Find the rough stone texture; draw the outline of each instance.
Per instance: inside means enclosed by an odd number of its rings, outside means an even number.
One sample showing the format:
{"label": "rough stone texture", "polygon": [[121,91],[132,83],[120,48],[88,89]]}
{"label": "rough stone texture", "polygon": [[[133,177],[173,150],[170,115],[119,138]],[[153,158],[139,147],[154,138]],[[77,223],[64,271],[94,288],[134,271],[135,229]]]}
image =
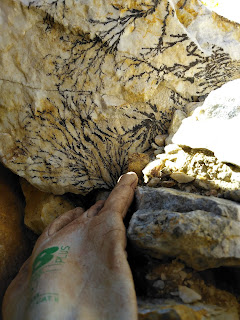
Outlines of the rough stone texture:
{"label": "rough stone texture", "polygon": [[201,270],[223,266],[240,266],[240,205],[231,201],[210,197],[205,197],[187,193],[172,189],[140,187],[137,190],[137,210],[134,214],[130,222],[128,232],[128,236],[134,246],[139,249],[156,258],[161,259],[168,257],[177,257],[196,270]]}
{"label": "rough stone texture", "polygon": [[139,311],[138,309],[139,320],[202,320],[239,320],[238,312],[236,307],[219,307],[212,305],[204,305],[200,303],[194,305],[184,305],[179,302],[173,299],[169,300],[158,299],[154,300],[147,301],[139,300]]}
{"label": "rough stone texture", "polygon": [[138,176],[139,180],[143,178],[143,174],[142,171],[147,164],[149,163],[150,159],[148,154],[138,153],[134,153],[130,155],[129,154],[128,163],[128,171],[130,172],[134,171]]}
{"label": "rough stone texture", "polygon": [[179,296],[184,303],[192,303],[196,302],[200,300],[202,300],[202,296],[198,293],[190,288],[189,288],[186,286],[179,286],[178,290],[179,292]]}
{"label": "rough stone texture", "polygon": [[10,172],[1,165],[0,166],[0,309],[1,307],[1,301],[5,290],[23,263],[30,253],[30,245],[24,233],[23,224],[23,206],[16,187],[18,182],[11,172]]}
{"label": "rough stone texture", "polygon": [[211,92],[204,102],[203,106],[196,109],[191,117],[183,120],[181,125],[175,134],[172,139],[173,143],[180,145],[190,146],[192,148],[204,148],[212,151],[219,160],[223,162],[228,162],[240,166],[240,160],[238,144],[238,139],[240,135],[240,89],[240,80],[238,79],[225,84],[220,88]]}
{"label": "rough stone texture", "polygon": [[59,194],[66,192],[80,193],[84,194],[95,188],[109,188],[113,186],[121,173],[127,169],[127,157],[129,153],[144,152],[148,149],[155,136],[166,132],[174,109],[182,110],[187,103],[198,99],[228,81],[240,77],[240,55],[239,26],[209,11],[196,0],[152,0],[138,1],[122,0],[112,1],[28,0],[1,0],[0,9],[1,32],[0,55],[0,153],[1,161],[14,171],[42,190]]}
{"label": "rough stone texture", "polygon": [[26,202],[24,220],[25,225],[37,234],[41,234],[44,229],[56,218],[63,213],[68,211],[74,208],[73,204],[62,196],[58,196],[40,191],[34,187],[25,180],[21,178],[21,185],[25,198]]}
{"label": "rough stone texture", "polygon": [[211,191],[216,189],[218,193],[226,192],[224,193],[234,200],[234,192],[232,197],[230,197],[229,191],[236,192],[240,189],[240,168],[236,166],[232,166],[219,161],[214,155],[214,154],[206,150],[186,148],[183,149],[177,145],[171,144],[165,147],[165,153],[157,155],[155,160],[150,162],[143,170],[144,180],[150,187],[151,183],[151,180],[155,178],[160,178],[159,182],[156,186],[162,186],[166,179],[172,178],[179,182],[179,188],[187,190],[190,186],[189,184],[185,187],[180,185],[183,183],[193,182],[189,191],[202,193]]}
{"label": "rough stone texture", "polygon": [[[239,319],[238,313],[239,305],[237,300],[232,293],[239,292],[237,288],[231,285],[237,281],[233,279],[233,272],[225,267],[226,273],[218,277],[215,269],[207,270],[203,272],[198,272],[184,265],[184,263],[174,260],[171,262],[159,262],[152,260],[148,264],[147,268],[141,270],[139,266],[135,272],[137,275],[137,282],[141,282],[144,293],[139,295],[143,300],[139,300],[139,318],[148,320],[153,319],[183,319],[185,320],[200,319],[204,320],[209,319],[217,319],[221,320],[230,319]],[[182,301],[182,286],[191,293],[188,297],[192,299],[192,291],[200,298],[201,295],[201,301],[187,303]],[[227,288],[223,289],[223,283],[228,281]],[[222,289],[218,288],[220,283]]]}
{"label": "rough stone texture", "polygon": [[172,179],[180,183],[187,183],[192,182],[195,178],[184,173],[180,172],[174,172],[176,173],[172,173],[170,176]]}
{"label": "rough stone texture", "polygon": [[162,147],[165,145],[165,141],[168,135],[164,134],[166,135],[159,135],[155,137],[154,141],[157,146]]}
{"label": "rough stone texture", "polygon": [[177,131],[182,123],[183,119],[185,119],[187,117],[186,113],[181,110],[176,110],[173,115],[170,126],[169,125],[168,132],[168,136],[165,141],[166,143],[166,145],[171,144],[172,144],[172,139],[174,135]]}

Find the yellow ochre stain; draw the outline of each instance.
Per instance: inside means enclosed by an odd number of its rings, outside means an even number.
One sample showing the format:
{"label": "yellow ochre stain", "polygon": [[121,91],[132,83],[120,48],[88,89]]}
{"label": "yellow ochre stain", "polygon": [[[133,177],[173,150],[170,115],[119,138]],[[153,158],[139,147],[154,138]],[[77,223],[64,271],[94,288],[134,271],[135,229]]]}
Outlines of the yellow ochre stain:
{"label": "yellow ochre stain", "polygon": [[238,23],[231,21],[226,18],[221,16],[214,12],[212,12],[212,18],[217,25],[218,28],[225,32],[234,32],[235,37],[239,42],[240,38],[240,28]]}
{"label": "yellow ochre stain", "polygon": [[185,0],[181,0],[177,3],[176,8],[176,14],[180,22],[186,27],[187,27],[191,24],[193,20],[195,20],[198,15],[198,12],[193,8],[195,4],[198,8],[199,6],[198,2],[195,1],[197,0],[193,0],[185,4]]}

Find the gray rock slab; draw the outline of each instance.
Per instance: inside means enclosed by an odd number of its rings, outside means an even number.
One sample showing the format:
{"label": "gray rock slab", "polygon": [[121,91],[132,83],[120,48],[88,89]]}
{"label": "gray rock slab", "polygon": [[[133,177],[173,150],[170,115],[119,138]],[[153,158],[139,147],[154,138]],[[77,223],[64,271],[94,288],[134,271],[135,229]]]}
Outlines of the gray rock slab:
{"label": "gray rock slab", "polygon": [[160,259],[168,257],[179,258],[187,264],[197,270],[201,270],[223,266],[240,266],[240,205],[234,202],[228,200],[191,194],[172,189],[162,188],[139,187],[136,192],[137,211],[133,215],[128,228],[128,236],[134,246],[151,256]]}

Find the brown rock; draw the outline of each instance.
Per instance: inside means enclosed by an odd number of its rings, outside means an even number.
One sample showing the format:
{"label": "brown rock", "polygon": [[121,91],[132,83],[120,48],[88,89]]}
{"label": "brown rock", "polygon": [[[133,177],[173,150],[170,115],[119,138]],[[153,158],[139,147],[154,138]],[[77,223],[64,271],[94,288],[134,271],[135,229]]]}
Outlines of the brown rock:
{"label": "brown rock", "polygon": [[155,142],[158,146],[163,147],[165,145],[165,141],[168,136],[169,135],[164,134],[166,135],[157,135],[155,138]]}
{"label": "brown rock", "polygon": [[71,202],[67,200],[62,196],[57,196],[50,193],[43,192],[34,187],[24,179],[21,179],[21,185],[26,201],[25,214],[24,221],[25,225],[38,234],[41,234],[44,229],[48,225],[56,218],[63,213],[68,211],[74,208],[74,206]]}
{"label": "brown rock", "polygon": [[17,191],[16,188],[18,181],[12,173],[6,169],[0,164],[0,262],[0,304],[6,289],[17,272],[30,253],[30,247],[29,242],[24,233],[23,222],[23,207],[20,196]]}
{"label": "brown rock", "polygon": [[132,171],[136,173],[137,174],[139,179],[142,179],[143,175],[142,171],[149,162],[150,161],[149,156],[148,154],[138,153],[132,153],[134,154],[130,154],[128,160],[128,171]]}

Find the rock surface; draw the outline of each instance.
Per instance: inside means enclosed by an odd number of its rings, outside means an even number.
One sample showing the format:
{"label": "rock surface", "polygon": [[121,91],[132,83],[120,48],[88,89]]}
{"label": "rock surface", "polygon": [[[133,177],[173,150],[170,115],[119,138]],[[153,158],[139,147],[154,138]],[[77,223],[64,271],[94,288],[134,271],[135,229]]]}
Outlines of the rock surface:
{"label": "rock surface", "polygon": [[[165,152],[156,156],[157,159],[150,162],[143,170],[144,180],[149,186],[162,186],[167,180],[172,179],[178,182],[178,188],[195,193],[206,194],[210,193],[214,190],[218,194],[226,193],[225,195],[229,194],[228,198],[235,199],[237,198],[237,192],[240,188],[240,168],[236,166],[232,166],[224,163],[217,159],[214,154],[206,150],[186,148],[182,148],[177,145],[170,144],[165,147]],[[159,179],[158,183],[154,185],[152,181],[154,179]],[[188,184],[185,186],[182,184]]]}
{"label": "rock surface", "polygon": [[157,299],[148,301],[139,300],[139,311],[138,309],[139,320],[207,320],[239,320],[238,312],[236,307],[225,307],[225,308],[212,305],[204,305],[200,303],[194,305],[185,305],[173,299],[166,300],[162,299]]}
{"label": "rock surface", "polygon": [[202,300],[202,296],[195,291],[190,288],[189,288],[186,286],[178,286],[179,296],[184,303],[191,303],[189,304],[196,302],[200,300]]}
{"label": "rock surface", "polygon": [[193,115],[183,120],[181,125],[173,137],[172,140],[175,144],[188,146],[192,148],[203,148],[212,151],[219,160],[223,162],[228,162],[240,166],[240,156],[238,145],[238,139],[240,136],[240,89],[240,79],[237,79],[226,84],[210,93],[202,106],[197,108],[193,113]]}
{"label": "rock surface", "polygon": [[142,171],[148,163],[149,163],[150,159],[148,154],[140,153],[132,153],[134,154],[130,154],[128,158],[128,172],[132,172],[133,171],[137,174],[139,179],[143,179],[143,175]]}
{"label": "rock surface", "polygon": [[25,180],[21,178],[21,185],[25,198],[26,202],[24,220],[25,225],[37,234],[41,234],[44,229],[56,218],[63,213],[75,208],[72,203],[61,196],[57,196],[52,194],[43,192],[37,189],[30,184]]}
{"label": "rock surface", "polygon": [[240,77],[240,38],[238,25],[212,13],[196,0],[190,0],[102,1],[82,1],[18,0],[2,0],[0,6],[1,36],[0,55],[0,157],[2,162],[12,170],[42,190],[59,194],[69,192],[86,194],[94,188],[112,188],[121,173],[127,169],[127,158],[129,153],[144,152],[148,149],[155,136],[166,132],[174,109],[183,110],[185,105],[193,99],[197,100],[228,81]]}
{"label": "rock surface", "polygon": [[[175,314],[176,319],[192,320],[193,319],[212,319],[212,320],[238,319],[238,313],[239,305],[237,300],[232,293],[234,290],[232,286],[228,286],[228,290],[218,289],[219,281],[216,276],[216,270],[209,270],[202,272],[198,272],[186,266],[181,262],[175,260],[163,263],[153,260],[148,263],[147,271],[138,269],[138,281],[143,282],[144,294],[139,296],[143,298],[139,302],[139,312],[144,319],[172,319]],[[191,293],[186,296],[192,299],[190,303],[182,301],[184,289]],[[201,296],[201,301],[192,301],[193,295],[200,299]],[[233,277],[232,271],[225,271],[231,274],[226,281]],[[160,287],[155,284],[160,282],[165,284]],[[219,282],[223,285],[223,274]]]}
{"label": "rock surface", "polygon": [[168,257],[176,257],[195,269],[200,270],[222,266],[240,266],[240,205],[231,201],[210,197],[205,197],[187,193],[176,190],[163,188],[157,188],[139,187],[136,192],[137,200],[137,210],[134,214],[130,222],[128,230],[128,236],[131,242],[135,247],[153,257],[160,259]]}
{"label": "rock surface", "polygon": [[30,253],[30,247],[29,242],[24,233],[23,224],[23,204],[16,189],[17,181],[15,176],[1,165],[0,166],[0,309],[1,307],[1,301],[5,290],[23,263]]}

